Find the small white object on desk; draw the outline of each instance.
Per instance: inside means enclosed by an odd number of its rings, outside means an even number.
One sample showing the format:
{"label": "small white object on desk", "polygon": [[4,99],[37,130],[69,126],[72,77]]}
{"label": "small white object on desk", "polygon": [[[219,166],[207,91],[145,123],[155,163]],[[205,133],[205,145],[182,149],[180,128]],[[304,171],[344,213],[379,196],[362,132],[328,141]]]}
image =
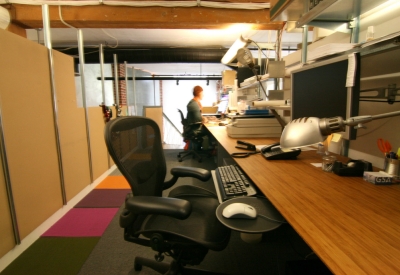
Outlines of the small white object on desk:
{"label": "small white object on desk", "polygon": [[392,184],[392,180],[393,176],[382,171],[378,172],[376,172],[364,171],[363,178],[366,181],[372,183],[376,185],[388,185]]}
{"label": "small white object on desk", "polygon": [[316,166],[314,167],[321,168],[322,167],[322,163],[311,163],[311,165]]}

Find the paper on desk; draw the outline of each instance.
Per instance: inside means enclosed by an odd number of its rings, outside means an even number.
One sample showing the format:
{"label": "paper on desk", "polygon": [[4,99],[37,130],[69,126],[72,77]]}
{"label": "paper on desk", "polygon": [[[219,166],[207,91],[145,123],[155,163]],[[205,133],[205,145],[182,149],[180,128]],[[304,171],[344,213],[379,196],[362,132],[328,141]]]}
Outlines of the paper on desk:
{"label": "paper on desk", "polygon": [[331,135],[333,136],[332,137],[331,142],[339,142],[342,136],[339,134],[335,133]]}
{"label": "paper on desk", "polygon": [[311,165],[316,166],[314,167],[321,168],[322,167],[322,163],[311,163]]}

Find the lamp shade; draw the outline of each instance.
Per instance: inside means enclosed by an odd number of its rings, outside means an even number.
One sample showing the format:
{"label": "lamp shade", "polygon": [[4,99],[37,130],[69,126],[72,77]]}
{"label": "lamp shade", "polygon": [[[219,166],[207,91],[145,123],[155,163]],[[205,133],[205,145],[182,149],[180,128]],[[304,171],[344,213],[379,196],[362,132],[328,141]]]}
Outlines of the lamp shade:
{"label": "lamp shade", "polygon": [[287,124],[283,131],[281,136],[280,143],[282,149],[288,149],[300,147],[309,145],[324,141],[328,137],[321,133],[320,127],[319,118],[313,117],[304,118],[296,119]]}
{"label": "lamp shade", "polygon": [[223,57],[221,60],[221,63],[226,64],[227,64],[233,61],[235,58],[239,49],[244,47],[248,45],[251,41],[251,40],[247,38],[243,38],[241,35],[234,43]]}
{"label": "lamp shade", "polygon": [[237,57],[236,55],[238,62],[239,62],[244,65],[246,65],[251,68],[255,67],[254,66],[253,59],[253,57],[249,49],[244,47],[242,48],[240,48],[237,52]]}

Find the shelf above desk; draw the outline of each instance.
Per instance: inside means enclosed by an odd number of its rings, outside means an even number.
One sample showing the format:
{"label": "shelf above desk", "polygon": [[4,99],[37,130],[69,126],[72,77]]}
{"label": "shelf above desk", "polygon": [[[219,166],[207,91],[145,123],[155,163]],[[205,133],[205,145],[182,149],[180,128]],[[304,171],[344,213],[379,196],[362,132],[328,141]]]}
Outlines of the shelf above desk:
{"label": "shelf above desk", "polygon": [[255,87],[260,84],[260,82],[263,83],[269,80],[269,76],[267,75],[266,74],[266,78],[263,79],[258,82],[257,80],[253,83],[246,85],[237,89],[239,91],[245,90],[251,88]]}
{"label": "shelf above desk", "polygon": [[365,77],[361,78],[360,81],[370,81],[382,79],[398,79],[400,77],[400,73],[391,73],[393,74],[375,75],[377,76]]}
{"label": "shelf above desk", "polygon": [[266,106],[264,107],[268,109],[283,110],[291,110],[291,106],[287,105],[282,105],[278,106]]}

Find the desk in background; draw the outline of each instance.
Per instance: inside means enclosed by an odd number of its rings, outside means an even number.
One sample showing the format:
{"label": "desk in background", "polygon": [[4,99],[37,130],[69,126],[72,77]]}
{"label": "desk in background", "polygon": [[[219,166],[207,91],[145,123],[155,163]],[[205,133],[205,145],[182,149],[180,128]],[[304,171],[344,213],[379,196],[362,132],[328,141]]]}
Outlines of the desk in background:
{"label": "desk in background", "polygon": [[[314,151],[305,151],[300,154],[297,160],[281,160],[267,161],[260,155],[254,155],[247,158],[234,160],[252,180],[262,192],[274,205],[291,225],[334,274],[400,274],[400,185],[378,186],[364,181],[359,177],[340,177],[335,174],[325,172],[320,168],[313,167],[310,163],[321,162],[321,157]],[[218,142],[219,150],[228,154],[239,151],[235,146],[237,140],[227,136],[225,127],[217,126],[207,126],[208,130],[212,133]],[[248,139],[242,139],[257,145],[264,145],[276,142],[277,138],[256,138]],[[347,159],[338,155],[338,159],[343,161]]]}

